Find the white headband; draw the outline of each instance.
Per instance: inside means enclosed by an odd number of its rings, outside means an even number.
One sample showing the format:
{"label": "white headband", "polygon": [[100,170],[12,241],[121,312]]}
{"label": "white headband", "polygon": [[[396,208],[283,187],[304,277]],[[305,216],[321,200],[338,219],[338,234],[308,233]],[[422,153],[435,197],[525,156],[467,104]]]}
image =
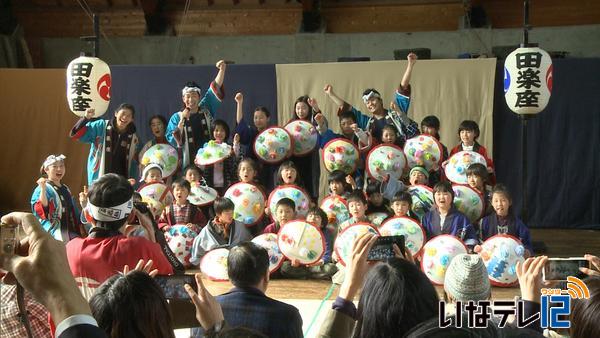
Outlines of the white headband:
{"label": "white headband", "polygon": [[381,96],[377,93],[373,91],[370,91],[370,92],[362,97],[365,104],[366,104],[369,99],[373,97],[377,98],[381,98]]}
{"label": "white headband", "polygon": [[187,86],[182,89],[182,96],[190,92],[197,92],[199,96],[200,94],[201,96],[201,89],[197,87],[189,87]]}
{"label": "white headband", "polygon": [[88,201],[87,208],[93,218],[98,221],[110,222],[111,221],[121,220],[127,218],[131,212],[133,208],[133,202],[131,197],[129,200],[122,204],[116,206],[110,207],[98,207],[94,205]]}
{"label": "white headband", "polygon": [[147,173],[152,169],[157,169],[160,171],[161,179],[163,178],[163,170],[161,165],[156,163],[149,163],[143,170],[142,175],[140,181],[141,182],[145,180],[146,178]]}
{"label": "white headband", "polygon": [[53,165],[55,163],[60,161],[64,161],[65,158],[66,160],[66,156],[62,154],[58,155],[49,155],[43,163],[43,168],[45,169],[49,166]]}

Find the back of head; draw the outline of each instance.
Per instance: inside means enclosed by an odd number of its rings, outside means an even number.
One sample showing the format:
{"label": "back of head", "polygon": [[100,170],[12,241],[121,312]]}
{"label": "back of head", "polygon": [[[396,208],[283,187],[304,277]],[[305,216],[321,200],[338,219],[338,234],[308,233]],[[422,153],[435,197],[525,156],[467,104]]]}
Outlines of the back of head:
{"label": "back of head", "polygon": [[401,336],[423,321],[436,317],[438,313],[438,296],[433,286],[424,273],[420,271],[416,265],[405,260],[396,258],[392,258],[385,262],[377,264],[367,275],[360,298],[358,306],[358,320],[355,331],[354,337],[396,337]]}
{"label": "back of head", "polygon": [[92,184],[88,193],[88,208],[92,216],[96,222],[95,226],[115,231],[123,226],[132,207],[131,202],[132,196],[134,191],[130,183],[122,176],[115,174],[105,174]]}
{"label": "back of head", "polygon": [[120,338],[124,337],[133,338],[174,338],[170,312],[162,290],[148,274],[138,271],[134,271],[125,275],[115,275],[104,282],[97,290],[89,302],[93,316],[97,321],[99,326],[112,338]]}
{"label": "back of head", "polygon": [[220,197],[219,197],[214,201],[213,205],[214,211],[217,215],[219,215],[223,212],[231,210],[232,211],[234,210],[235,206],[233,202],[228,198]]}
{"label": "back of head", "polygon": [[444,288],[447,294],[453,299],[459,301],[469,301],[488,300],[491,296],[491,288],[488,276],[487,270],[480,256],[475,254],[460,254],[453,258],[449,265],[445,275]]}
{"label": "back of head", "polygon": [[575,338],[584,337],[600,337],[600,323],[598,315],[600,312],[600,276],[591,276],[584,279],[584,281],[590,292],[590,298],[586,299],[573,299],[572,308],[570,320],[571,321],[570,336]]}
{"label": "back of head", "polygon": [[227,260],[228,277],[234,286],[241,287],[256,287],[268,272],[269,262],[268,252],[263,248],[251,242],[244,242],[232,248],[229,253]]}

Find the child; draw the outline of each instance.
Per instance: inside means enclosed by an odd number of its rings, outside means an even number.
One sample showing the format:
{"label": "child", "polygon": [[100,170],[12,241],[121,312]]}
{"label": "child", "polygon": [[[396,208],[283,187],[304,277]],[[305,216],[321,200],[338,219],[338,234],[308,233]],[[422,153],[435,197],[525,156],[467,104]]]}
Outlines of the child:
{"label": "child", "polygon": [[56,239],[66,243],[73,238],[78,237],[87,237],[87,232],[80,220],[80,212],[70,191],[67,185],[63,184],[62,181],[66,171],[64,161],[66,157],[63,155],[49,155],[43,163],[40,169],[41,178],[36,181],[38,185],[33,192],[31,199],[31,205],[33,213],[39,220],[44,230],[48,232]]}
{"label": "child", "polygon": [[[237,110],[236,117],[237,125],[235,131],[235,133],[239,135],[240,144],[246,147],[244,154],[252,159],[257,160],[257,157],[252,149],[254,140],[259,133],[267,129],[270,123],[270,112],[266,107],[262,106],[257,107],[253,114],[253,127],[244,119],[242,106],[243,102],[243,93],[236,93],[235,100],[237,103]],[[258,181],[269,191],[273,190],[274,186],[274,174],[276,170],[276,166],[267,163],[257,162],[259,169],[257,172],[258,176]]]}
{"label": "child", "polygon": [[404,145],[404,144],[397,141],[401,141],[398,137],[398,133],[396,127],[388,124],[389,125],[385,125],[382,129],[381,144],[392,145],[396,145],[401,147],[401,149]]}
{"label": "child", "polygon": [[[292,156],[291,159],[294,163],[299,171],[305,173],[311,173],[310,179],[306,179],[305,185],[307,192],[312,200],[317,200],[319,193],[320,161],[319,150],[315,147],[311,153],[301,156]],[[317,123],[314,118],[315,115],[320,112],[316,99],[310,98],[306,94],[296,99],[294,107],[295,116],[289,122],[296,120],[302,120],[311,123],[316,127]]]}
{"label": "child", "polygon": [[163,183],[162,176],[162,167],[158,164],[154,163],[150,163],[143,169],[141,182],[143,182],[146,184],[154,183],[158,182]]}
{"label": "child", "polygon": [[296,262],[284,261],[280,270],[282,277],[292,278],[309,279],[330,279],[338,270],[335,264],[331,261],[333,249],[333,242],[334,238],[333,230],[327,227],[327,216],[322,209],[316,207],[310,209],[306,217],[306,221],[318,227],[322,230],[325,240],[326,246],[324,256],[317,262],[309,266],[301,265]]}
{"label": "child", "polygon": [[350,175],[346,175],[343,171],[339,170],[335,170],[330,173],[328,179],[328,185],[330,193],[330,196],[338,196],[344,198],[346,198],[351,191],[357,187],[351,185],[356,183]]}
{"label": "child", "polygon": [[[433,115],[429,115],[424,118],[421,122],[421,132],[424,134],[430,135],[436,138],[442,147],[442,162],[448,159],[448,149],[444,144],[440,142],[440,137],[439,133],[440,127],[440,122],[438,118]],[[443,175],[443,171],[438,168],[430,174],[429,181],[429,186],[434,186],[437,182],[441,181]]]}
{"label": "child", "polygon": [[409,175],[409,181],[410,185],[428,185],[429,181],[429,173],[425,167],[421,166],[415,166],[410,170]]}
{"label": "child", "polygon": [[146,142],[139,152],[139,156],[138,160],[141,164],[144,153],[151,147],[157,144],[169,144],[165,136],[165,131],[167,122],[164,116],[156,114],[152,116],[149,121],[149,125],[153,136],[153,138]]}
{"label": "child", "polygon": [[230,248],[242,242],[248,241],[253,238],[247,228],[241,223],[233,219],[234,204],[229,198],[217,198],[214,203],[214,208],[216,215],[213,219],[209,221],[194,240],[191,254],[190,263],[194,265],[199,265],[202,257],[207,252],[213,248],[225,246]]}
{"label": "child", "polygon": [[366,188],[367,199],[368,201],[366,214],[368,215],[374,213],[386,213],[389,217],[392,213],[389,207],[389,200],[384,197],[381,191],[381,183],[373,180],[369,182]]}
{"label": "child", "polygon": [[191,186],[198,185],[202,184],[201,183],[204,179],[201,173],[200,169],[193,164],[190,165],[186,167],[185,167],[183,172],[183,176],[185,180],[189,182]]}
{"label": "child", "polygon": [[[239,136],[234,137],[233,151],[232,154],[223,161],[212,165],[204,166],[204,176],[208,185],[216,189],[220,196],[222,196],[227,188],[236,181],[236,175],[235,171],[240,153],[239,140]],[[218,119],[215,120],[212,132],[213,138],[217,143],[225,143],[229,138],[230,131],[229,127],[225,121]]]}
{"label": "child", "polygon": [[168,231],[171,226],[178,224],[184,224],[191,230],[198,233],[202,227],[206,224],[206,219],[204,213],[196,206],[191,204],[187,199],[190,193],[191,189],[190,183],[181,178],[173,182],[172,187],[174,199],[173,203],[164,209],[158,221],[160,230]]}
{"label": "child", "polygon": [[421,222],[416,215],[411,211],[412,205],[412,198],[410,194],[405,191],[398,191],[394,196],[391,201],[391,207],[394,213],[394,217],[408,217],[413,219],[418,222]]}
{"label": "child", "polygon": [[512,199],[506,186],[499,184],[492,189],[492,205],[495,212],[483,218],[481,222],[481,239],[484,241],[496,234],[508,234],[519,238],[527,251],[526,256],[533,255],[533,250],[531,242],[530,233],[527,227],[519,218],[515,216],[512,207]]}
{"label": "child", "polygon": [[369,222],[369,220],[366,216],[367,206],[367,200],[364,194],[361,190],[353,190],[349,195],[347,199],[349,212],[351,217],[339,225],[339,229],[340,231],[344,229],[350,225],[361,222]]}
{"label": "child", "polygon": [[276,203],[275,212],[275,221],[264,228],[263,233],[278,233],[282,225],[292,220],[296,219],[296,207],[294,201],[288,198],[282,198]]}
{"label": "child", "polygon": [[485,147],[481,145],[476,141],[480,134],[480,131],[478,125],[475,121],[470,120],[466,120],[461,122],[459,126],[458,132],[461,142],[451,150],[450,155],[451,156],[461,151],[472,151],[476,152],[480,154],[485,158],[487,165],[487,171],[491,174],[490,178],[490,182],[494,185],[495,179],[493,174],[494,170],[493,162],[488,156],[487,151]]}
{"label": "child", "polygon": [[296,185],[300,187],[305,188],[299,174],[298,170],[293,161],[287,161],[282,163],[279,167],[276,178],[276,186],[285,185]]}
{"label": "child", "polygon": [[479,163],[473,163],[468,167],[466,172],[468,185],[482,195],[483,199],[484,207],[484,216],[489,215],[493,210],[491,203],[491,187],[486,184],[488,177],[488,173],[486,168],[483,164]]}
{"label": "child", "polygon": [[117,107],[112,120],[96,119],[92,119],[94,115],[94,109],[90,108],[86,110],[86,115],[79,120],[73,127],[69,136],[82,142],[91,144],[90,151],[88,158],[87,169],[88,186],[105,173],[115,173],[127,178],[134,179],[137,177],[137,171],[138,167],[135,154],[138,152],[139,143],[135,126],[133,122],[135,111],[133,105],[127,103],[123,103]]}
{"label": "child", "polygon": [[258,172],[258,169],[255,161],[250,158],[246,157],[239,162],[238,167],[238,176],[239,182],[246,183],[257,184],[256,180],[256,176]]}
{"label": "child", "polygon": [[453,204],[454,192],[449,182],[440,182],[434,186],[434,200],[435,206],[430,211],[426,213],[421,222],[426,232],[428,240],[438,235],[445,234],[449,234],[457,237],[463,241],[470,249],[478,243],[477,236],[467,217],[455,208]]}

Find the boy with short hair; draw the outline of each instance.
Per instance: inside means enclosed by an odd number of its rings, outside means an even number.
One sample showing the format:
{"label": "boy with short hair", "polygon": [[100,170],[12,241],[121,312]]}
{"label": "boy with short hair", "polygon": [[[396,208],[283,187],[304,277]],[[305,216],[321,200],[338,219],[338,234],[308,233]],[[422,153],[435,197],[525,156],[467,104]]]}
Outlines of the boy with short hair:
{"label": "boy with short hair", "polygon": [[420,222],[417,216],[411,211],[412,205],[412,196],[408,192],[404,191],[400,191],[394,195],[391,201],[391,207],[394,212],[394,217],[408,217],[414,219],[415,221]]}
{"label": "boy with short hair", "polygon": [[161,214],[158,222],[159,224],[159,228],[163,231],[168,231],[171,226],[178,224],[184,224],[191,230],[198,233],[202,227],[206,224],[207,220],[203,212],[196,206],[190,203],[187,199],[191,190],[191,186],[189,182],[182,178],[180,178],[172,183],[172,187],[174,199],[173,203],[165,208]]}
{"label": "boy with short hair", "polygon": [[428,185],[429,183],[429,175],[430,175],[426,168],[417,165],[410,170],[409,175],[409,181],[410,185]]}
{"label": "boy with short hair", "polygon": [[276,221],[268,225],[267,225],[263,231],[263,233],[278,233],[282,225],[292,220],[296,219],[296,207],[294,201],[288,198],[281,198],[276,204],[274,217]]}
{"label": "boy with short hair", "polygon": [[162,183],[163,181],[163,174],[162,167],[158,164],[154,163],[150,163],[143,169],[142,174],[141,180],[144,184],[148,184],[158,182]]}
{"label": "boy with short hair", "polygon": [[368,203],[363,192],[359,190],[354,190],[347,198],[349,212],[351,216],[350,218],[339,225],[339,231],[343,230],[350,225],[361,222],[369,222],[369,220],[366,216],[366,212]]}
{"label": "boy with short hair", "polygon": [[232,247],[240,243],[251,240],[252,236],[250,232],[243,223],[238,221],[233,218],[234,209],[235,205],[229,198],[217,198],[214,202],[214,209],[216,216],[206,224],[199,234],[193,241],[190,263],[194,265],[199,265],[201,258],[209,251],[218,247]]}

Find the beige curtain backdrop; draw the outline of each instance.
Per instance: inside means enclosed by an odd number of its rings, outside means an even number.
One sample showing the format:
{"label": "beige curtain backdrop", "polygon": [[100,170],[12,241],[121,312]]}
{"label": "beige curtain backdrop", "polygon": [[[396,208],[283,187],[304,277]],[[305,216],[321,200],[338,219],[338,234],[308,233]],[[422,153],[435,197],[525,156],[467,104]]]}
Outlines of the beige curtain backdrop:
{"label": "beige curtain backdrop", "polygon": [[70,139],[68,135],[71,128],[78,118],[70,112],[66,98],[66,78],[64,69],[0,69],[0,121],[3,142],[0,143],[0,153],[2,157],[0,168],[0,212],[5,213],[9,211],[30,211],[29,201],[37,180],[40,176],[39,170],[45,158],[50,154],[65,154],[66,175],[62,182],[67,183],[76,199],[85,180],[87,157],[90,146]]}
{"label": "beige curtain backdrop", "polygon": [[[493,145],[493,95],[496,59],[468,59],[464,60],[420,60],[414,65],[411,81],[412,90],[411,103],[408,115],[419,124],[426,115],[436,115],[441,121],[441,141],[450,149],[459,143],[458,128],[461,121],[468,119],[476,121],[479,125],[481,133],[478,141],[487,148],[488,152],[492,157]],[[286,121],[294,115],[293,104],[296,98],[305,94],[317,99],[320,107],[328,119],[330,128],[339,133],[338,119],[334,115],[338,109],[323,91],[325,84],[331,84],[335,93],[364,113],[366,109],[362,101],[362,91],[367,88],[375,88],[382,94],[384,107],[388,107],[401,80],[407,65],[407,61],[379,61],[369,62],[303,64],[281,64],[276,66],[278,105],[278,121]],[[326,192],[326,173],[323,167],[320,182],[322,197]]]}

